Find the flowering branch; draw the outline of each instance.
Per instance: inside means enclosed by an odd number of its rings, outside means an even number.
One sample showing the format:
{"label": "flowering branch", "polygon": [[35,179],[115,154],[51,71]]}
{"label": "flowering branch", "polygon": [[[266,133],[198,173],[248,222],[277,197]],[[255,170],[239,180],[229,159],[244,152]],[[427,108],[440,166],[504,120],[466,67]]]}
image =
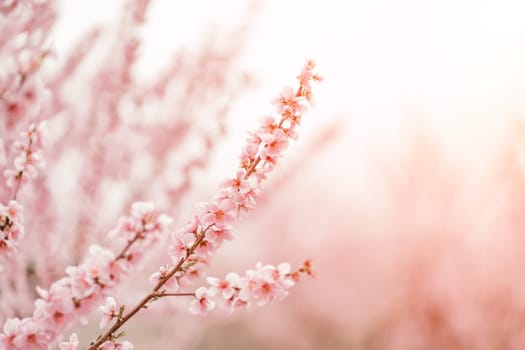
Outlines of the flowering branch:
{"label": "flowering branch", "polygon": [[[273,168],[288,144],[288,139],[297,137],[296,128],[299,124],[302,116],[307,109],[304,103],[312,101],[311,82],[322,80],[319,76],[313,73],[314,62],[309,60],[298,77],[300,83],[296,92],[290,87],[284,89],[282,94],[273,101],[282,117],[277,124],[272,117],[266,118],[262,127],[255,133],[251,134],[241,157],[241,165],[236,177],[226,183],[222,194],[213,202],[204,204],[202,212],[193,219],[187,226],[172,234],[172,244],[168,252],[174,265],[168,270],[164,267],[154,275],[158,280],[153,289],[128,312],[116,320],[112,327],[89,346],[88,350],[96,350],[107,345],[116,347],[117,332],[126,322],[156,299],[161,288],[175,276],[179,286],[196,270],[199,263],[206,262],[208,257],[221,245],[224,240],[232,237],[230,224],[238,218],[241,211],[252,209],[262,182]],[[201,299],[206,298],[207,289],[198,289],[195,293],[198,303],[193,305],[202,305]],[[278,274],[277,278],[285,278],[286,274]]]}
{"label": "flowering branch", "polygon": [[42,122],[38,124],[31,124],[27,131],[21,134],[23,140],[15,142],[14,147],[19,153],[14,162],[14,169],[8,169],[3,173],[7,179],[7,187],[14,188],[12,197],[7,206],[0,204],[0,253],[9,254],[16,251],[19,240],[23,238],[24,234],[23,218],[22,214],[23,210],[22,206],[17,201],[17,195],[21,185],[28,178],[35,178],[38,173],[36,169],[42,166],[43,163],[40,151],[42,144],[42,136],[44,124]]}
{"label": "flowering branch", "polygon": [[[173,267],[166,275],[161,277],[151,292],[147,295],[130,311],[125,315],[118,319],[115,323],[103,336],[99,337],[95,343],[91,343],[88,350],[98,349],[102,344],[111,339],[113,339],[113,334],[119,329],[131,318],[142,309],[147,308],[150,303],[158,298],[162,293],[160,290],[173,275],[179,271],[184,263],[186,262],[187,258],[181,258],[178,264]],[[190,256],[204,237],[204,232],[203,232],[200,239],[197,239],[194,244],[189,250]]]}
{"label": "flowering branch", "polygon": [[16,200],[21,183],[27,178],[34,178],[38,175],[37,168],[42,167],[43,163],[40,148],[42,147],[43,129],[46,123],[42,122],[37,125],[33,123],[29,126],[28,130],[22,133],[23,140],[15,143],[14,147],[18,150],[19,154],[15,159],[14,164],[14,169],[9,169],[4,172],[4,175],[7,179],[7,186],[14,189],[12,197],[12,200]]}
{"label": "flowering branch", "polygon": [[247,307],[253,304],[261,306],[271,302],[280,301],[284,299],[288,294],[287,290],[300,280],[302,274],[312,276],[311,262],[307,259],[298,270],[292,272],[290,264],[286,263],[282,263],[277,266],[257,264],[255,270],[248,270],[242,278],[236,273],[229,273],[222,279],[208,277],[207,281],[210,286],[209,288],[203,287],[198,288],[195,293],[195,299],[190,305],[189,309],[191,313],[203,315],[215,307],[216,303],[213,299],[221,299],[225,306],[233,310],[234,308]]}
{"label": "flowering branch", "polygon": [[32,317],[21,319],[8,319],[4,325],[4,333],[0,335],[0,349],[25,349],[33,347],[47,349],[55,342],[65,329],[71,325],[74,321],[85,316],[93,309],[95,304],[102,296],[119,283],[124,275],[132,266],[137,264],[141,255],[150,248],[171,222],[170,218],[157,212],[151,203],[138,202],[133,204],[131,216],[121,218],[118,226],[108,234],[113,238],[126,238],[128,242],[125,248],[116,258],[110,250],[97,246],[91,246],[86,260],[80,266],[71,266],[66,269],[67,276],[53,283],[48,291],[38,288],[40,298],[35,301],[35,309]]}

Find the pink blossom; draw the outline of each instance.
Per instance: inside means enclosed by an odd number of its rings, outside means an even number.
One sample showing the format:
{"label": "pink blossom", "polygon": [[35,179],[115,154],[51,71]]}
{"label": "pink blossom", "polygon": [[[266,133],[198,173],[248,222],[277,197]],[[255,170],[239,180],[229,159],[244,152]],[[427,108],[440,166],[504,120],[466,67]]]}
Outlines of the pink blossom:
{"label": "pink blossom", "polygon": [[93,244],[89,249],[89,254],[84,265],[87,272],[87,277],[97,285],[101,287],[112,286],[119,282],[119,278],[122,274],[124,267],[121,262],[116,260],[114,253],[109,250]]}
{"label": "pink blossom", "polygon": [[134,348],[133,344],[131,342],[127,341],[118,341],[110,340],[112,341],[107,341],[103,343],[100,349],[101,350],[130,350]]}
{"label": "pink blossom", "polygon": [[[106,296],[111,294],[127,273],[169,227],[171,219],[157,211],[151,203],[135,202],[132,206],[131,215],[121,218],[116,229],[111,231],[111,243],[121,249],[114,250],[97,245],[91,245],[87,256],[80,264],[66,268],[66,275],[51,284],[48,291],[39,288],[33,314],[19,322],[16,326],[5,324],[2,338],[5,342],[24,348],[49,348],[60,338],[65,330],[76,322],[82,321]],[[168,286],[168,273],[178,288],[185,287],[205,276],[204,270],[214,252],[219,248],[223,241],[232,238],[232,227],[242,212],[252,208],[262,187],[262,183],[271,170],[268,164],[275,165],[286,147],[299,115],[306,109],[300,104],[304,102],[304,86],[292,94],[293,100],[283,96],[280,103],[282,111],[280,120],[268,118],[260,129],[249,135],[247,143],[243,150],[241,165],[232,178],[213,201],[204,205],[204,210],[192,219],[187,226],[171,235],[171,241],[168,250],[173,266],[163,266],[150,279],[161,287]],[[195,299],[189,307],[191,313],[204,314],[215,307],[214,297],[233,307],[247,306],[251,303],[260,305],[283,298],[293,282],[285,266],[275,267],[258,265],[255,270],[249,270],[243,278],[231,272],[223,279],[209,279],[210,288],[202,287],[195,291]],[[13,186],[17,187],[22,181],[36,174],[42,159],[40,155],[41,137],[38,128],[31,127],[17,147],[18,154],[14,160]],[[117,89],[110,88],[107,93],[111,98],[100,92],[96,111],[107,117],[110,127],[93,127],[89,132],[107,134],[118,131],[120,117],[117,106],[119,101]],[[112,150],[104,143],[88,163],[95,167],[79,185],[90,189],[84,192],[94,201],[104,198],[90,192],[104,192],[97,187],[101,181],[98,172],[112,159],[102,157]],[[93,214],[94,210],[86,210],[90,215],[84,216],[77,227],[83,235],[104,226],[103,220]],[[99,310],[104,314],[99,325],[105,328],[118,314],[117,301],[111,296]],[[100,339],[102,349],[129,349],[133,347],[128,341],[118,342],[115,334]],[[120,87],[129,81],[129,71],[113,75],[109,84]],[[78,348],[78,339],[71,336],[70,341],[62,344],[67,348]],[[130,199],[144,194],[141,189],[129,194]],[[295,119],[287,117],[291,110],[296,115]],[[5,224],[2,229],[4,236],[9,225]],[[20,237],[21,230],[9,234]],[[77,253],[84,251],[83,242]],[[96,241],[97,237],[89,235],[90,240]],[[27,98],[32,99],[31,92]]]}
{"label": "pink blossom", "polygon": [[40,330],[39,324],[30,318],[27,318],[22,320],[18,326],[17,334],[13,342],[16,347],[29,350],[34,349],[39,349],[46,350],[49,339],[49,334],[41,329]]}
{"label": "pink blossom", "polygon": [[204,315],[215,307],[215,302],[210,299],[211,296],[209,290],[204,287],[199,287],[195,292],[196,300],[192,301],[189,307],[189,311],[194,314]]}
{"label": "pink blossom", "polygon": [[140,239],[143,245],[148,244],[155,239],[166,230],[167,230],[172,221],[172,219],[166,215],[159,213],[154,207],[153,203],[147,202],[134,202],[132,206],[131,216],[124,217],[120,217],[118,226],[109,233],[110,236],[117,237],[125,237],[128,241]]}
{"label": "pink blossom", "polygon": [[249,300],[259,305],[261,305],[278,300],[282,300],[288,293],[285,289],[289,283],[280,283],[279,278],[275,275],[279,276],[279,272],[274,266],[258,264],[257,265],[255,270],[248,270],[246,274],[246,279],[240,293],[240,297],[245,300]]}
{"label": "pink blossom", "polygon": [[204,214],[201,219],[202,225],[206,226],[211,225],[215,225],[219,227],[225,227],[229,223],[233,221],[236,215],[236,207],[233,201],[227,198],[226,198],[216,202],[204,204]]}
{"label": "pink blossom", "polygon": [[68,276],[68,282],[70,286],[72,295],[75,298],[81,299],[86,297],[92,294],[96,291],[97,287],[93,282],[93,280],[85,266],[81,265],[82,266],[70,266],[66,268],[66,273]]}
{"label": "pink blossom", "polygon": [[3,329],[3,334],[0,334],[0,348],[8,350],[16,348],[14,341],[17,335],[20,324],[20,319],[16,318],[6,320],[4,324]]}
{"label": "pink blossom", "polygon": [[14,160],[14,169],[6,169],[4,172],[7,182],[7,186],[15,189],[15,196],[16,198],[17,184],[25,182],[29,179],[35,178],[38,174],[38,169],[43,167],[44,163],[41,153],[41,148],[43,144],[43,137],[45,126],[45,121],[38,124],[31,124],[26,131],[21,133],[21,140],[15,142],[14,146],[18,153]]}
{"label": "pink blossom", "polygon": [[277,129],[271,134],[266,133],[261,136],[264,146],[261,152],[261,158],[268,158],[266,157],[274,158],[279,157],[283,151],[287,148],[288,144],[288,137],[282,129]]}
{"label": "pink blossom", "polygon": [[280,113],[288,109],[295,113],[296,112],[300,113],[304,113],[307,109],[301,97],[296,96],[294,89],[288,86],[282,90],[281,94],[271,102],[277,107],[277,111]]}
{"label": "pink blossom", "polygon": [[213,243],[215,246],[219,246],[226,240],[231,240],[233,239],[233,235],[231,231],[229,230],[230,229],[213,226],[206,232],[206,239]]}
{"label": "pink blossom", "polygon": [[22,207],[16,200],[11,200],[6,207],[0,203],[0,254],[9,255],[16,251],[18,242],[24,237],[24,231],[22,211]]}
{"label": "pink blossom", "polygon": [[245,194],[253,191],[256,186],[250,179],[245,179],[246,171],[239,169],[236,174],[235,178],[229,180],[225,182],[223,186],[226,188],[231,188],[242,194]]}
{"label": "pink blossom", "polygon": [[99,324],[99,328],[102,329],[106,327],[113,319],[114,318],[118,316],[119,309],[117,304],[114,298],[112,297],[107,297],[105,303],[106,304],[99,307],[99,311],[101,311],[103,315],[101,319]]}
{"label": "pink blossom", "polygon": [[210,295],[215,295],[220,293],[224,299],[229,299],[233,296],[235,292],[234,288],[238,285],[240,278],[238,274],[234,273],[228,273],[225,278],[221,280],[221,279],[210,277],[207,278],[207,282],[212,286],[209,289]]}
{"label": "pink blossom", "polygon": [[52,285],[49,292],[37,287],[37,291],[41,297],[35,301],[35,310],[32,317],[47,328],[51,329],[64,328],[69,323],[72,311],[73,313],[74,305],[70,289],[64,286],[58,285]]}
{"label": "pink blossom", "polygon": [[247,271],[243,277],[235,273],[228,273],[225,278],[221,279],[208,276],[207,281],[210,286],[208,290],[210,297],[217,297],[227,307],[231,309],[236,308],[243,308],[253,304],[260,306],[273,302],[283,300],[288,294],[288,289],[295,285],[296,281],[301,274],[308,274],[303,265],[296,271],[292,271],[289,263],[282,263],[276,266],[270,265],[263,265],[259,262],[255,268]]}
{"label": "pink blossom", "polygon": [[173,264],[177,264],[179,260],[187,255],[187,251],[195,241],[195,237],[193,233],[188,233],[183,230],[171,234],[171,238],[172,244],[168,248],[168,254],[171,258]]}
{"label": "pink blossom", "polygon": [[[21,321],[12,321],[4,325],[4,334],[0,334],[0,339],[7,344],[28,349],[47,349],[73,321],[81,321],[93,308],[103,295],[107,291],[116,285],[131,266],[131,260],[122,255],[117,258],[112,251],[93,244],[89,249],[89,254],[81,265],[66,268],[67,275],[53,283],[48,290],[36,288],[40,297],[35,302],[35,309],[32,316]],[[160,234],[160,229],[157,223],[161,222],[161,226],[169,221],[149,209],[140,213],[145,223],[155,223],[148,232],[152,234]],[[100,323],[104,325],[119,313],[114,298],[109,297],[106,301],[106,305],[101,308],[104,315]],[[9,208],[5,208],[6,215],[12,215],[16,218],[20,218],[20,207],[12,203]],[[116,346],[123,349],[127,347],[127,342]],[[142,238],[132,243],[139,244]],[[137,228],[143,231],[144,225]]]}
{"label": "pink blossom", "polygon": [[78,338],[76,333],[73,333],[67,342],[62,342],[59,344],[60,350],[77,350],[79,345],[79,343]]}

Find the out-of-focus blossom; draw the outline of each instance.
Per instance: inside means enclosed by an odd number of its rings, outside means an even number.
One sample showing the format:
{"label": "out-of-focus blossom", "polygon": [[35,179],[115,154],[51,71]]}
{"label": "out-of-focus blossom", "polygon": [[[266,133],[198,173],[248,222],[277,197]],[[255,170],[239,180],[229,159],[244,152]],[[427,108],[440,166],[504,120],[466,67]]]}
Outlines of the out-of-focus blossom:
{"label": "out-of-focus blossom", "polygon": [[79,343],[78,338],[76,333],[73,333],[67,342],[62,342],[59,344],[60,350],[76,350],[78,349]]}
{"label": "out-of-focus blossom", "polygon": [[100,349],[103,350],[130,350],[134,348],[133,344],[131,342],[127,341],[120,341],[110,340],[112,341],[107,341],[103,343]]}
{"label": "out-of-focus blossom", "polygon": [[[139,259],[129,259],[133,254],[142,256],[145,248],[151,246],[151,241],[156,241],[158,236],[166,233],[170,219],[156,210],[152,205],[145,203],[135,203],[132,208],[132,215],[121,219],[119,226],[110,232],[111,237],[123,230],[127,240],[124,249],[116,256],[111,250],[95,245],[91,246],[88,255],[83,263],[77,266],[69,266],[66,270],[66,276],[53,283],[48,290],[38,288],[39,297],[35,302],[35,308],[32,316],[20,320],[14,319],[6,321],[4,328],[5,334],[0,334],[1,339],[8,343],[12,342],[15,349],[25,349],[31,346],[37,346],[45,350],[52,345],[72,323],[80,321],[92,311],[107,292],[119,284],[125,274],[134,266],[138,265]],[[104,315],[100,323],[101,327],[106,326],[116,315],[116,301],[108,296],[106,303],[102,308]],[[121,223],[133,223],[132,228]],[[13,332],[17,333],[12,340]],[[119,346],[128,346],[124,344]]]}

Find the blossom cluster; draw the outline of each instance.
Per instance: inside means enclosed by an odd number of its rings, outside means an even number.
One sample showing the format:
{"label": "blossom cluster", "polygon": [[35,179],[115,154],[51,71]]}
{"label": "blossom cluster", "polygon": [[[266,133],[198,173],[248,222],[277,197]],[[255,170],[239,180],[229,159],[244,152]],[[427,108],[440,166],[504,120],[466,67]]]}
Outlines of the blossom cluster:
{"label": "blossom cluster", "polygon": [[[271,171],[289,144],[289,140],[298,138],[296,128],[300,123],[302,116],[307,110],[307,105],[312,102],[311,83],[322,79],[312,72],[315,66],[314,61],[308,61],[298,77],[299,86],[295,92],[291,87],[285,89],[273,102],[280,116],[279,121],[272,117],[265,118],[261,127],[255,132],[249,134],[247,143],[240,157],[241,162],[235,177],[224,183],[221,193],[215,200],[201,205],[200,213],[194,216],[187,225],[171,234],[171,243],[168,248],[168,254],[171,259],[171,265],[164,265],[149,278],[156,286],[140,302],[124,315],[118,315],[116,302],[109,298],[101,309],[105,315],[101,322],[104,326],[112,320],[117,319],[108,331],[89,345],[89,350],[124,348],[116,331],[129,319],[151,302],[165,296],[188,295],[188,293],[176,293],[183,286],[187,286],[196,278],[203,276],[202,267],[207,264],[211,255],[221,246],[224,241],[232,238],[232,224],[239,219],[242,212],[252,209],[263,182]],[[259,305],[284,298],[287,294],[287,289],[292,286],[299,272],[291,273],[290,264],[282,264],[277,267],[259,264],[254,270],[249,270],[243,279],[231,273],[222,283],[227,291],[221,291],[224,298],[235,306],[247,305],[251,303]],[[215,306],[212,296],[220,291],[221,282],[211,278],[212,288],[200,287],[193,295],[197,298],[190,305],[190,313],[204,313]],[[64,348],[76,346],[74,340],[63,344]],[[310,263],[307,271],[311,272]],[[169,294],[166,288],[170,288]]]}
{"label": "blossom cluster", "polygon": [[1,1],[0,6],[0,21],[2,28],[2,34],[0,38],[0,63],[3,69],[0,73],[0,113],[6,116],[6,125],[8,129],[12,128],[22,119],[28,116],[35,117],[41,112],[42,102],[47,100],[49,93],[38,74],[37,74],[45,58],[49,55],[50,51],[45,48],[47,36],[56,17],[54,1],[22,0],[24,1]]}
{"label": "blossom cluster", "polygon": [[41,153],[45,127],[45,122],[41,122],[37,124],[32,123],[27,130],[21,133],[21,140],[16,141],[14,144],[17,154],[14,160],[14,169],[9,169],[5,170],[4,175],[7,180],[7,186],[14,189],[13,197],[15,198],[19,187],[21,184],[29,179],[34,178],[38,175],[37,169],[43,167],[43,159]]}
{"label": "blossom cluster", "polygon": [[189,309],[191,313],[204,315],[215,307],[217,298],[226,307],[230,309],[247,307],[252,304],[260,306],[273,302],[283,300],[288,294],[288,289],[294,285],[300,278],[301,274],[306,274],[311,275],[311,263],[307,260],[301,268],[296,271],[292,271],[289,263],[282,263],[276,266],[270,265],[257,264],[255,269],[246,271],[245,276],[240,276],[236,273],[229,273],[223,278],[208,277],[207,281],[210,287],[200,287],[195,292],[195,300],[191,302]]}
{"label": "blossom cluster", "polygon": [[17,154],[14,160],[14,169],[8,169],[3,172],[7,180],[7,186],[13,189],[12,199],[6,205],[0,204],[0,256],[5,256],[17,250],[18,241],[24,237],[23,215],[22,217],[23,207],[16,199],[17,194],[21,184],[31,178],[35,178],[38,174],[37,169],[43,166],[43,162],[41,152],[45,123],[41,122],[37,124],[32,123],[27,130],[21,133],[21,139],[16,141],[14,145]]}
{"label": "blossom cluster", "polygon": [[17,201],[11,200],[6,207],[0,203],[0,256],[12,253],[16,250],[16,246],[19,240],[23,238],[24,232],[22,209],[21,205]]}
{"label": "blossom cluster", "polygon": [[133,204],[131,217],[121,218],[120,225],[110,234],[127,238],[128,243],[122,251],[117,256],[110,250],[93,244],[89,250],[89,254],[83,263],[77,266],[69,266],[66,270],[66,276],[53,283],[48,290],[36,288],[40,297],[35,302],[35,309],[32,316],[21,319],[16,318],[7,320],[3,328],[4,333],[0,335],[0,349],[7,350],[36,348],[47,349],[61,336],[63,331],[75,321],[81,321],[93,310],[104,295],[119,283],[128,270],[138,263],[142,250],[158,239],[159,235],[165,233],[171,221],[166,215],[159,214],[150,203],[137,202]]}
{"label": "blossom cluster", "polygon": [[[250,83],[244,73],[236,77],[232,64],[242,44],[241,35],[246,29],[237,31],[231,44],[224,50],[205,42],[200,54],[182,53],[173,59],[174,63],[149,83],[141,82],[133,72],[138,61],[142,42],[141,28],[145,21],[149,0],[125,0],[124,13],[114,31],[95,26],[63,59],[53,60],[54,53],[49,35],[56,19],[56,0],[0,0],[0,133],[0,166],[7,181],[0,184],[5,193],[0,205],[0,255],[14,252],[8,273],[0,277],[1,315],[0,350],[52,348],[72,324],[84,322],[89,313],[106,297],[101,328],[116,320],[106,335],[91,343],[90,349],[131,349],[133,344],[120,340],[116,331],[135,311],[123,315],[124,307],[117,304],[117,287],[126,275],[167,231],[172,219],[158,213],[151,203],[133,203],[131,216],[121,218],[117,226],[106,236],[121,249],[115,250],[99,245],[113,217],[101,214],[105,211],[104,205],[114,192],[104,190],[117,182],[127,190],[116,202],[122,207],[154,193],[159,201],[175,206],[190,187],[192,170],[206,166],[215,145],[226,132],[225,122],[231,102]],[[318,78],[313,72],[313,62],[308,62],[299,78],[299,89],[287,89],[275,102],[280,119],[266,118],[262,127],[250,135],[235,176],[226,183],[216,200],[202,205],[201,210],[186,227],[171,234],[168,252],[171,261],[150,277],[156,287],[145,299],[144,306],[162,296],[172,286],[176,291],[204,275],[203,268],[222,243],[233,238],[232,226],[242,212],[253,208],[262,183],[292,139],[297,137],[296,128],[312,99],[310,83]],[[260,265],[235,283],[236,304],[261,303],[254,283],[266,280],[274,289],[267,301],[280,300],[295,280],[286,270],[286,265],[275,267],[270,281],[269,266]],[[194,141],[196,135],[204,148],[184,160],[180,175],[173,173],[175,154]],[[69,197],[77,198],[78,204],[56,211],[63,190],[61,168],[67,168],[68,183],[76,185]],[[51,171],[42,172],[43,120],[48,120],[55,136],[51,145],[46,145],[46,161]],[[22,205],[16,200],[22,185],[38,175],[33,191],[28,191],[23,203],[24,216],[31,218],[23,226]],[[59,345],[62,350],[79,349],[78,336],[74,335]],[[207,122],[203,129],[196,119],[211,113],[216,116],[216,125]],[[45,235],[26,235],[39,239],[18,244],[25,232],[53,232]],[[109,46],[109,55],[98,55],[90,52]],[[61,252],[59,259],[49,259],[63,246],[72,247]],[[28,123],[21,140],[14,142],[18,132]],[[65,278],[58,272],[66,265]],[[84,99],[71,98],[81,92]],[[70,169],[69,164],[77,165],[80,170]],[[189,296],[202,293],[178,293]]]}
{"label": "blossom cluster", "polygon": [[[210,256],[221,246],[224,241],[232,238],[232,224],[239,219],[241,213],[253,208],[263,182],[274,168],[276,163],[288,146],[290,139],[296,139],[298,127],[309,103],[313,101],[312,90],[312,82],[317,82],[322,79],[313,72],[315,65],[313,61],[309,60],[298,77],[299,85],[296,91],[291,87],[286,87],[280,95],[272,101],[280,115],[278,120],[274,116],[265,117],[262,124],[255,132],[249,133],[246,144],[240,157],[240,165],[235,176],[224,183],[221,194],[213,201],[202,205],[201,211],[184,227],[171,235],[171,244],[168,249],[168,253],[174,266],[181,264],[180,268],[174,275],[178,283],[178,287],[193,279],[202,275],[201,270],[202,263],[207,263]],[[155,281],[160,279],[166,283],[169,279],[168,269],[164,267],[151,278]]]}

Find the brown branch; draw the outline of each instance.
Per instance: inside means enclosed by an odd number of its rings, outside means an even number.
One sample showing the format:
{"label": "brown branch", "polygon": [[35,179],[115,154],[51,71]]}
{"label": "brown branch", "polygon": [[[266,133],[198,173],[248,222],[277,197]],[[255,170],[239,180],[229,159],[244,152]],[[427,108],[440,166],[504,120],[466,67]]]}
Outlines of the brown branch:
{"label": "brown branch", "polygon": [[163,278],[162,277],[149,294],[144,297],[132,310],[125,314],[122,318],[118,319],[112,327],[94,343],[92,343],[87,350],[96,350],[106,341],[111,339],[114,333],[122,327],[125,323],[142,309],[147,308],[150,302],[158,298],[164,296],[159,291],[176,273],[180,271],[184,263],[188,260],[195,250],[204,239],[206,231],[214,224],[212,224],[202,231],[199,237],[188,251],[187,255],[179,260],[179,261]]}
{"label": "brown branch", "polygon": [[[181,271],[183,266],[188,260],[203,240],[204,240],[206,231],[215,224],[212,224],[202,230],[200,235],[194,243],[188,250],[186,256],[180,259],[178,263],[163,277],[158,282],[149,294],[148,294],[125,315],[118,319],[108,331],[103,335],[98,337],[96,341],[91,343],[87,350],[96,350],[105,342],[113,338],[113,334],[117,331],[130,319],[142,309],[146,309],[152,301],[164,296],[170,296],[195,295],[192,293],[169,293],[159,292],[161,289],[176,273]],[[255,170],[255,169],[262,159],[259,155],[248,168],[244,177],[246,180]],[[281,128],[286,119],[283,115],[277,127]],[[300,96],[303,87],[301,83],[295,95]]]}
{"label": "brown branch", "polygon": [[162,292],[157,295],[157,298],[173,296],[177,297],[178,296],[190,296],[194,297],[195,295],[195,293],[194,292],[180,293],[172,293]]}
{"label": "brown branch", "polygon": [[[22,169],[21,171],[19,171],[16,177],[16,183],[12,198],[12,200],[16,200],[17,195],[21,185],[22,179],[24,173]],[[23,152],[25,152],[26,161],[31,152],[32,140],[31,137],[28,143],[27,149]]]}
{"label": "brown branch", "polygon": [[115,259],[115,261],[125,258],[127,256],[125,256],[130,247],[138,240],[144,237],[144,231],[141,232],[136,234],[134,238],[131,240],[129,240],[127,244]]}

